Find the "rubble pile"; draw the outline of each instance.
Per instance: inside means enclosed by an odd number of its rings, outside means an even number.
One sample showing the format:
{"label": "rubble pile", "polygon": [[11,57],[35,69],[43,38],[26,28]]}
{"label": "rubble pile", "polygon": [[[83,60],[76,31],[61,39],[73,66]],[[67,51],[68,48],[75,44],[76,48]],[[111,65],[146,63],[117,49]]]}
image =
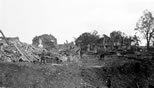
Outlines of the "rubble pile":
{"label": "rubble pile", "polygon": [[58,50],[60,54],[64,57],[68,57],[66,58],[70,61],[78,61],[80,58],[80,48],[76,46],[72,41],[71,43],[67,43],[62,45],[59,45]]}
{"label": "rubble pile", "polygon": [[[18,37],[5,37],[1,29],[0,32],[2,36],[1,38],[0,36],[0,61],[13,62],[23,61],[32,62],[39,61],[43,60],[40,58],[47,59],[45,60],[51,63],[52,63],[56,61],[56,63],[67,61],[79,60],[76,58],[80,58],[80,48],[76,46],[73,42],[60,45],[57,45],[57,39],[52,35],[44,34],[39,36],[35,36],[32,41],[33,42],[31,46],[31,44],[24,43],[20,41]],[[44,50],[46,51],[45,54],[43,54]]]}
{"label": "rubble pile", "polygon": [[[8,37],[10,38],[6,38],[6,40],[3,39],[3,37],[0,41],[0,59],[1,61],[12,62],[25,61],[29,62],[40,61],[40,56],[42,52],[44,49],[45,48],[41,47],[25,43],[21,42],[18,37],[13,37],[15,38],[11,37],[12,38]],[[80,53],[79,55],[80,48],[76,46],[72,43],[68,43],[68,44],[59,45],[59,47],[55,49],[55,48],[49,51],[47,50],[46,54],[45,55],[46,59],[51,60],[49,61],[53,61],[56,57],[57,60],[57,58],[63,62],[66,61],[76,61],[80,60],[77,58],[80,58]],[[6,41],[7,40],[7,43]]]}
{"label": "rubble pile", "polygon": [[32,46],[32,45],[20,42],[19,38],[17,37],[13,38],[9,38],[5,39],[7,40],[7,44],[5,40],[4,42],[4,39],[0,40],[0,59],[3,61],[13,62],[20,61],[26,61],[31,62],[36,61],[40,59],[39,57],[39,53],[44,49],[41,48]]}

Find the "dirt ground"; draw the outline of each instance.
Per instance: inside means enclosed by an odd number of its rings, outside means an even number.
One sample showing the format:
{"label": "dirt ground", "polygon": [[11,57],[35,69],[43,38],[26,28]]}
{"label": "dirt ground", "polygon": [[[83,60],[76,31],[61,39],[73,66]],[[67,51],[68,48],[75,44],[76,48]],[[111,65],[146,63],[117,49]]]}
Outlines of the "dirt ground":
{"label": "dirt ground", "polygon": [[[134,61],[132,60],[112,58],[114,59],[108,59],[100,61],[94,57],[90,56],[85,56],[87,57],[83,57],[81,61],[75,62],[66,62],[62,64],[41,64],[37,63],[37,64],[25,62],[18,62],[14,63],[0,62],[0,87],[7,88],[107,88],[107,83],[110,78],[111,81],[111,88],[150,88],[149,85],[154,87],[154,75],[153,68],[148,69],[141,65],[140,64],[140,62]],[[148,71],[152,71],[150,72],[144,72],[145,68]],[[139,85],[143,83],[144,81],[145,85]],[[132,69],[135,67],[136,69]],[[139,63],[138,67],[138,64],[135,63]],[[137,71],[135,70],[140,69]]]}

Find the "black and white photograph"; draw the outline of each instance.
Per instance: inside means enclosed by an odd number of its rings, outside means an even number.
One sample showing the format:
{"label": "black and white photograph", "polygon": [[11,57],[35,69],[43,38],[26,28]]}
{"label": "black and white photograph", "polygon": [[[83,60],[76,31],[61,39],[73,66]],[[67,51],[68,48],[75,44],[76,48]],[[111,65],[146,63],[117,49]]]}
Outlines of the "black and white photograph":
{"label": "black and white photograph", "polygon": [[154,88],[154,0],[0,0],[0,88]]}

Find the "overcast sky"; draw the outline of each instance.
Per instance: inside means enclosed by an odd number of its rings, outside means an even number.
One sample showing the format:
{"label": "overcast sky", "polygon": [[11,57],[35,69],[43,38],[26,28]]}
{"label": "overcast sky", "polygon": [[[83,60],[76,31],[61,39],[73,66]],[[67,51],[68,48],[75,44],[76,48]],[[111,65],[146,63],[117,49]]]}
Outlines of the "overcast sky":
{"label": "overcast sky", "polygon": [[33,37],[37,35],[46,34],[50,34],[54,35],[57,39],[59,44],[60,43],[64,43],[67,39],[69,42],[75,39],[72,37],[78,37],[81,33],[86,32],[92,32],[93,30],[97,30],[101,36],[103,33],[108,35],[111,31],[116,30],[120,30],[125,33],[129,35],[133,35],[134,33],[135,24],[143,13],[144,10],[147,9],[153,13],[154,11],[154,1],[152,0],[0,0],[0,27],[6,36],[12,37],[19,36],[20,40],[23,42],[31,43]]}

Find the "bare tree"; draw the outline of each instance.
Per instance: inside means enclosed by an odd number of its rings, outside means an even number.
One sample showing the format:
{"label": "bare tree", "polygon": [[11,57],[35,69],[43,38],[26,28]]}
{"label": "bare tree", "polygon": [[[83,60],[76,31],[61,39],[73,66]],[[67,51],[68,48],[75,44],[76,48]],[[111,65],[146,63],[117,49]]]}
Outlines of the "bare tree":
{"label": "bare tree", "polygon": [[146,39],[147,45],[147,51],[149,49],[151,40],[152,40],[154,33],[154,17],[153,17],[151,12],[147,10],[145,10],[143,16],[142,15],[136,25],[137,28],[134,29],[137,30],[142,34],[144,35],[142,36]]}

